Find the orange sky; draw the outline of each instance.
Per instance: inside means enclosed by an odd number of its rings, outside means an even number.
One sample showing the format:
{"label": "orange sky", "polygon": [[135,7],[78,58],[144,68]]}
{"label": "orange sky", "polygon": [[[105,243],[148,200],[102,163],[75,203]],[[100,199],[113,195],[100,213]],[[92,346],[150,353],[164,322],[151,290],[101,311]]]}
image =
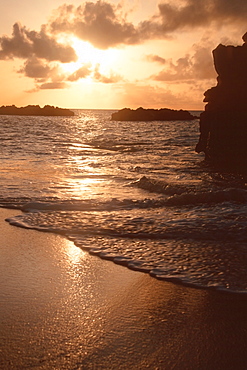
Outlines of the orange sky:
{"label": "orange sky", "polygon": [[47,104],[71,108],[91,108],[116,109],[127,107],[162,108],[204,109],[203,92],[207,89],[216,84],[216,75],[213,66],[212,51],[219,43],[241,45],[242,41],[241,37],[246,31],[247,1],[237,0],[138,0],[74,1],[63,3],[67,0],[44,0],[37,2],[30,0],[0,0],[0,63],[1,105],[13,104],[20,106],[31,104],[43,105]]}

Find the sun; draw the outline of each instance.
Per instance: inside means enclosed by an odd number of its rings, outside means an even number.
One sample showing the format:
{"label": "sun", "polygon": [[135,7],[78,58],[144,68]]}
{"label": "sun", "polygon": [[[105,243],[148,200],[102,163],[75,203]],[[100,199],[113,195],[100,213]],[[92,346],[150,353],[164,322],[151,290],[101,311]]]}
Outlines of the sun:
{"label": "sun", "polygon": [[118,56],[118,49],[110,49],[104,50],[98,49],[88,42],[82,41],[77,38],[73,37],[70,41],[70,45],[72,46],[75,51],[78,58],[77,62],[67,63],[63,65],[63,69],[68,72],[72,73],[83,65],[90,65],[93,70],[96,66],[100,66],[101,73],[107,73],[114,69],[117,62]]}

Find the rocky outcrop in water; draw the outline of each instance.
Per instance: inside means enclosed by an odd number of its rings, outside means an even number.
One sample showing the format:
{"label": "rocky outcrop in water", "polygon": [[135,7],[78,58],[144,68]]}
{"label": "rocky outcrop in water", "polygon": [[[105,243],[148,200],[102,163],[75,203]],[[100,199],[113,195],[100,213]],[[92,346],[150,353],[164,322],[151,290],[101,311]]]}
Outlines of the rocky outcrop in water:
{"label": "rocky outcrop in water", "polygon": [[0,115],[12,115],[33,116],[74,116],[74,112],[68,109],[60,108],[48,105],[47,105],[42,108],[38,105],[30,105],[23,107],[18,108],[14,105],[10,105],[12,106],[1,106],[0,109]]}
{"label": "rocky outcrop in water", "polygon": [[244,45],[235,47],[233,46],[225,46],[221,44],[213,51],[213,56],[215,68],[218,74],[217,81],[217,85],[208,90],[204,93],[205,97],[204,101],[208,103],[200,117],[200,138],[195,151],[205,153],[205,159],[217,164],[228,165],[238,168],[247,168],[247,32],[243,37]]}
{"label": "rocky outcrop in water", "polygon": [[191,114],[187,111],[183,110],[175,110],[166,108],[160,109],[145,109],[141,107],[135,110],[127,108],[121,110],[112,114],[111,120],[120,121],[163,121],[184,120],[192,120],[198,117],[196,117]]}

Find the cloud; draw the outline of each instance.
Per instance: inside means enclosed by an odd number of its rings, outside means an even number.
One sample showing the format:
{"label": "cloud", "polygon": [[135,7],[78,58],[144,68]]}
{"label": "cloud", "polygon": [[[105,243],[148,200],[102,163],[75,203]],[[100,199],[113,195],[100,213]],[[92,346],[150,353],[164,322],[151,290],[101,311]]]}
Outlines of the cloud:
{"label": "cloud", "polygon": [[25,62],[23,67],[17,72],[22,73],[27,77],[28,77],[40,80],[40,79],[45,80],[49,78],[53,78],[57,77],[59,73],[59,69],[58,65],[52,66],[44,61],[34,56],[32,56]]}
{"label": "cloud", "polygon": [[166,64],[166,59],[163,58],[157,55],[155,55],[149,54],[151,55],[147,55],[146,58],[148,61],[155,62],[161,64]]}
{"label": "cloud", "polygon": [[63,89],[69,86],[66,82],[68,76],[63,72],[62,72],[60,67],[58,63],[51,63],[39,58],[32,56],[24,63],[23,67],[18,70],[18,73],[22,73],[26,77],[34,79],[35,84],[35,88],[28,91],[29,92],[36,92],[42,89]]}
{"label": "cloud", "polygon": [[[123,7],[119,4],[127,4],[124,0],[114,6],[118,0],[114,0],[114,4],[107,0],[84,1],[81,6],[77,6],[65,4],[53,12],[53,17],[47,25],[43,25],[39,32],[30,30],[18,23],[14,23],[12,36],[0,36],[0,60],[19,58],[24,60],[24,65],[18,72],[34,80],[37,89],[52,89],[65,88],[75,81],[90,76],[94,81],[106,84],[111,84],[123,81],[123,77],[112,72],[106,75],[101,72],[99,65],[94,68],[88,64],[83,65],[73,73],[66,73],[61,71],[58,63],[69,63],[77,60],[76,52],[71,46],[58,41],[65,33],[64,41],[68,35],[75,36],[82,40],[87,41],[99,49],[106,49],[123,45],[131,45],[140,44],[151,39],[168,39],[175,35],[179,37],[179,33],[184,35],[185,31],[189,31],[204,27],[211,31],[217,27],[233,25],[238,25],[234,29],[245,29],[247,14],[247,0],[163,0],[158,6],[156,14],[150,16],[138,23],[128,21],[129,12],[123,13]],[[145,57],[150,62],[160,64],[162,70],[157,74],[150,77],[156,81],[175,83],[185,82],[190,83],[197,81],[202,84],[208,79],[215,77],[211,52],[212,43],[202,42],[194,47],[187,54],[176,60],[165,58],[160,55],[150,54]]]}
{"label": "cloud", "polygon": [[20,58],[28,58],[34,56],[38,58],[42,58],[48,61],[58,61],[66,63],[78,60],[76,54],[74,50],[71,46],[59,44],[54,37],[50,36],[46,33],[46,29],[45,26],[42,27],[40,32],[32,31],[28,30],[19,23],[14,23],[12,37],[4,36],[0,37],[0,59],[10,59],[15,57]]}
{"label": "cloud", "polygon": [[173,5],[175,2],[164,2],[158,5],[159,13],[151,18],[140,23],[138,28],[140,33],[142,33],[144,38],[164,37],[175,31],[182,30],[189,30],[204,26],[216,25],[221,26],[229,23],[242,24],[246,24],[247,10],[247,4],[246,0],[180,0],[178,5]]}
{"label": "cloud", "polygon": [[39,91],[41,89],[63,89],[68,87],[70,85],[66,82],[74,82],[86,77],[91,76],[94,81],[100,82],[106,84],[110,84],[119,82],[123,78],[118,75],[111,72],[109,76],[103,75],[100,71],[100,66],[99,64],[95,66],[93,71],[91,63],[87,63],[83,65],[78,69],[74,72],[70,74],[68,73],[62,72],[60,66],[56,63],[47,63],[46,61],[37,58],[33,56],[26,61],[23,66],[18,72],[23,74],[27,77],[35,79],[35,89],[30,90],[29,92]]}
{"label": "cloud", "polygon": [[141,106],[145,108],[170,108],[179,109],[183,107],[185,108],[188,103],[188,95],[191,103],[191,106],[195,106],[194,100],[198,103],[197,95],[193,92],[190,96],[190,92],[185,95],[184,91],[180,92],[174,91],[170,88],[158,86],[147,84],[141,82],[139,83],[127,83],[121,86],[117,86],[119,90],[121,87],[121,93],[122,105],[127,107],[134,108]]}
{"label": "cloud", "polygon": [[73,82],[78,80],[82,78],[87,78],[85,77],[91,76],[93,80],[99,82],[107,84],[114,83],[116,83],[122,80],[121,76],[111,72],[109,76],[103,75],[100,71],[100,66],[98,63],[94,68],[94,70],[92,70],[92,65],[89,63],[87,63],[73,73],[67,77],[67,80]]}
{"label": "cloud", "polygon": [[51,22],[50,26],[52,32],[58,33],[63,32],[69,32],[81,39],[89,42],[99,49],[105,49],[116,46],[120,44],[134,44],[139,42],[137,32],[133,24],[126,21],[125,17],[121,15],[120,6],[115,6],[107,2],[101,1],[97,1],[96,3],[86,2],[84,6],[80,6],[76,8],[70,5],[64,5],[58,9],[58,14]]}
{"label": "cloud", "polygon": [[85,4],[78,7],[71,5],[64,5],[58,8],[50,22],[50,28],[52,33],[70,33],[85,41],[89,42],[99,49],[105,49],[122,45],[131,45],[138,44],[146,40],[157,38],[171,38],[172,33],[180,30],[187,31],[204,26],[216,25],[220,26],[224,23],[246,24],[247,10],[247,0],[178,0],[174,5],[174,1],[161,2],[158,6],[158,12],[148,19],[141,21],[138,25],[127,21],[128,13],[122,15],[122,8],[120,5],[116,6],[106,1],[99,0],[95,2],[85,2]]}
{"label": "cloud", "polygon": [[82,78],[85,78],[91,74],[91,64],[88,63],[88,64],[83,65],[83,66],[70,75],[69,76],[67,79],[69,81],[73,82],[78,80]]}
{"label": "cloud", "polygon": [[178,59],[175,62],[171,59],[167,60],[166,63],[167,67],[160,72],[156,75],[151,77],[158,81],[171,82],[177,82],[181,81],[185,82],[190,82],[196,80],[201,80],[215,78],[216,74],[213,65],[213,61],[211,49],[210,45],[210,41],[206,40],[202,40],[202,43],[193,45],[191,54],[186,54],[185,56]]}
{"label": "cloud", "polygon": [[39,89],[63,89],[69,86],[64,82],[47,82],[49,83],[45,83],[39,86]]}
{"label": "cloud", "polygon": [[17,23],[13,27],[13,33],[11,37],[5,35],[0,38],[0,59],[19,58],[27,58],[33,55],[39,58],[43,58],[49,61],[58,61],[65,63],[77,60],[74,49],[69,45],[62,45],[56,41],[54,34],[69,33],[85,41],[89,42],[97,48],[105,49],[122,45],[130,45],[139,44],[146,40],[157,38],[171,38],[173,32],[190,30],[205,26],[219,26],[232,24],[245,25],[247,14],[247,0],[190,0],[164,1],[159,4],[157,13],[136,24],[127,20],[128,12],[124,15],[122,6],[113,4],[107,1],[99,0],[95,2],[87,1],[79,7],[65,4],[60,7],[53,13],[53,17],[47,26],[42,26],[39,32],[29,30]]}
{"label": "cloud", "polygon": [[122,78],[120,75],[114,74],[112,71],[110,75],[111,76],[106,76],[101,74],[99,71],[100,66],[96,64],[93,76],[95,81],[101,82],[107,84],[112,83],[116,83],[122,80]]}

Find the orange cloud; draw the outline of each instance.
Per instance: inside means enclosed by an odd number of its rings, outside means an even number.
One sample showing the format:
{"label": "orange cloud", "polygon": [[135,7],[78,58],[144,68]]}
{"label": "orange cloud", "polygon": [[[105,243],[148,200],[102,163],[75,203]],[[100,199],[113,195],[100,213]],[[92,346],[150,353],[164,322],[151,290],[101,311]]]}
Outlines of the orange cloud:
{"label": "orange cloud", "polygon": [[69,86],[66,83],[62,82],[51,82],[49,83],[45,83],[40,86],[39,89],[63,89]]}
{"label": "orange cloud", "polygon": [[147,55],[146,58],[147,60],[152,62],[156,62],[160,64],[166,64],[166,59],[163,58],[157,55]]}
{"label": "orange cloud", "polygon": [[[119,5],[114,5],[107,1],[99,0],[94,2],[87,1],[78,7],[71,5],[65,4],[56,10],[52,19],[47,24],[42,26],[39,32],[30,30],[18,23],[14,23],[12,36],[0,36],[0,60],[6,60],[15,58],[24,59],[24,65],[18,72],[29,78],[33,78],[37,89],[51,88],[63,88],[80,79],[90,76],[94,81],[107,84],[116,83],[124,80],[124,78],[112,72],[107,75],[101,74],[99,66],[95,68],[85,64],[71,74],[60,71],[59,63],[69,63],[77,60],[76,52],[71,45],[60,43],[56,40],[62,35],[66,41],[66,35],[76,36],[82,40],[89,42],[98,49],[106,49],[123,45],[131,45],[140,44],[151,39],[169,39],[173,34],[199,28],[204,26],[211,27],[224,24],[236,24],[245,27],[247,15],[247,0],[182,0],[178,1],[165,0],[158,5],[157,13],[136,24],[127,20],[128,14],[123,15],[123,8]],[[202,81],[215,77],[211,53],[212,45],[201,44],[195,45],[190,52],[176,60],[165,58],[160,55],[151,54],[146,57],[149,62],[154,62],[164,66],[162,70],[150,78],[156,81],[175,83],[183,82]]]}
{"label": "orange cloud", "polygon": [[174,62],[172,59],[166,60],[166,68],[154,76],[151,77],[157,81],[174,82],[188,82],[196,80],[201,80],[215,78],[216,74],[213,65],[213,61],[210,43],[209,41],[207,46],[205,45],[205,40],[202,44],[198,44],[193,46],[192,50],[193,50],[192,54],[186,54],[185,56],[178,59]]}
{"label": "orange cloud", "polygon": [[99,71],[100,66],[98,65],[96,65],[93,76],[96,81],[108,84],[110,83],[114,83],[118,82],[123,79],[122,78],[121,76],[113,73],[110,74],[110,76],[106,76],[101,74]]}
{"label": "orange cloud", "polygon": [[75,81],[80,80],[78,79],[84,78],[90,75],[91,73],[91,66],[90,64],[86,64],[71,74],[67,79],[67,80],[72,82]]}

